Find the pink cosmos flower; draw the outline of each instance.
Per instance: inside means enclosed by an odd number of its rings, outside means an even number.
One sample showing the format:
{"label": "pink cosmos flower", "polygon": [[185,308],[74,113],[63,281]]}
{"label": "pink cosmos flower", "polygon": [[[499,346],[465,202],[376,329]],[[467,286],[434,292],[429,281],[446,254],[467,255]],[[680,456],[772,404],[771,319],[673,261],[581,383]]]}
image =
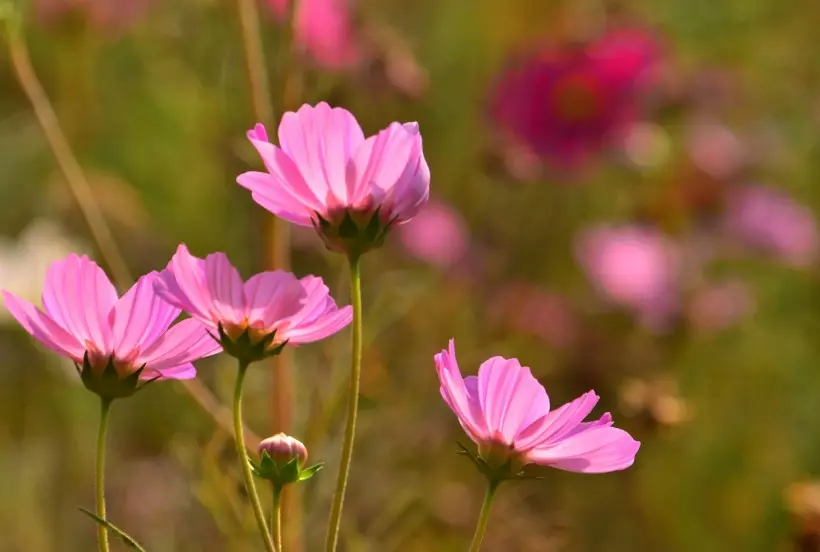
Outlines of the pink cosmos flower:
{"label": "pink cosmos flower", "polygon": [[416,214],[428,199],[430,174],[422,149],[422,140],[416,123],[393,123],[377,134],[367,139],[352,113],[340,108],[332,108],[324,102],[314,107],[305,104],[296,112],[288,112],[283,116],[278,133],[280,148],[270,143],[265,128],[260,123],[247,135],[261,156],[268,172],[246,172],[238,177],[237,182],[251,191],[255,201],[270,212],[297,225],[316,227],[330,249],[346,252],[356,248],[360,252],[381,244],[386,232],[392,225],[407,222]]}
{"label": "pink cosmos flower", "polygon": [[516,142],[528,149],[555,168],[570,171],[586,163],[591,156],[611,143],[627,125],[637,120],[640,110],[641,93],[647,86],[647,76],[658,57],[658,46],[652,37],[643,31],[625,29],[611,32],[584,47],[551,47],[520,61],[501,75],[492,93],[490,110],[492,119]]}
{"label": "pink cosmos flower", "polygon": [[185,245],[181,245],[155,284],[157,292],[163,299],[187,312],[208,327],[222,331],[231,339],[236,339],[246,331],[254,344],[263,342],[267,351],[286,343],[296,345],[318,341],[338,332],[352,321],[352,307],[337,308],[321,278],[313,276],[298,279],[291,273],[283,271],[263,272],[255,275],[244,282],[224,253],[209,254],[204,260],[191,255]]}
{"label": "pink cosmos flower", "polygon": [[[332,69],[344,68],[356,63],[361,56],[352,28],[349,1],[345,0],[299,0],[295,17],[295,41],[304,50],[320,65]],[[268,0],[276,17],[281,20],[286,16],[290,0]]]}
{"label": "pink cosmos flower", "polygon": [[181,312],[160,299],[154,292],[154,284],[158,277],[156,271],[145,275],[120,298],[112,284],[100,267],[86,257],[73,254],[52,264],[47,273],[42,297],[43,311],[8,292],[2,292],[6,307],[27,332],[52,351],[83,365],[86,355],[91,368],[102,371],[111,360],[121,379],[131,375],[144,366],[139,379],[191,379],[197,374],[192,361],[220,352],[220,348],[199,322],[189,319],[170,326]]}
{"label": "pink cosmos flower", "polygon": [[449,267],[463,259],[469,246],[469,235],[466,223],[458,212],[444,202],[431,202],[425,206],[413,220],[399,228],[399,237],[402,244],[407,251],[417,258],[441,267]]}
{"label": "pink cosmos flower", "polygon": [[760,185],[753,185],[733,190],[728,197],[725,218],[725,226],[731,236],[750,246],[769,252],[796,266],[806,266],[816,261],[819,248],[818,229],[814,214],[806,207],[795,202],[792,198],[777,190]]}
{"label": "pink cosmos flower", "polygon": [[536,464],[580,473],[601,473],[622,470],[632,465],[640,444],[623,430],[612,427],[613,422],[609,412],[594,422],[583,422],[600,398],[592,391],[554,410],[550,410],[550,402],[545,389],[531,373],[530,369],[521,366],[518,360],[494,357],[486,361],[479,367],[478,376],[462,377],[456,360],[454,340],[450,340],[449,348],[436,355],[435,361],[444,400],[457,417],[469,437],[478,445],[480,456],[491,465],[501,465],[510,460],[515,467]]}
{"label": "pink cosmos flower", "polygon": [[677,308],[680,261],[678,248],[662,234],[654,229],[635,226],[614,227],[599,227],[588,230],[581,235],[577,243],[577,256],[582,267],[593,284],[603,295],[616,304],[635,310],[649,323],[658,322],[673,312]]}

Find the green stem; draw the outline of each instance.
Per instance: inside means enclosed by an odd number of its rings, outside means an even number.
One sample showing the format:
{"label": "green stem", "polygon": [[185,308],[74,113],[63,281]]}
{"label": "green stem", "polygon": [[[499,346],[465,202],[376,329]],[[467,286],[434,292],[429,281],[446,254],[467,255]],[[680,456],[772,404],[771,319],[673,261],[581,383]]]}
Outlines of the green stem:
{"label": "green stem", "polygon": [[[106,518],[105,489],[104,476],[106,439],[108,422],[111,404],[111,399],[101,398],[101,407],[97,443],[96,468],[96,500],[97,516],[105,521]],[[98,524],[98,543],[100,552],[109,552],[109,546],[107,530],[105,526]]]}
{"label": "green stem", "polygon": [[259,530],[262,536],[267,552],[276,552],[276,548],[273,543],[265,520],[265,516],[257,493],[245,444],[242,419],[242,390],[244,378],[249,364],[240,361],[234,392],[233,409],[233,418],[236,448],[240,461],[245,482],[246,489],[255,515]]}
{"label": "green stem", "polygon": [[281,505],[282,487],[278,485],[274,484],[272,493],[273,499],[273,504],[271,514],[271,525],[273,538],[279,552],[282,552],[284,548],[283,546],[284,542],[282,536],[281,509]]}
{"label": "green stem", "polygon": [[353,308],[352,347],[351,358],[351,371],[347,411],[347,420],[343,442],[340,464],[335,494],[330,516],[325,545],[326,552],[335,552],[340,529],[342,511],[352,456],[358,407],[362,352],[362,315],[360,265],[359,257],[352,254],[349,260],[350,268],[350,277],[351,297]]}
{"label": "green stem", "polygon": [[498,482],[490,482],[487,488],[472,542],[468,552],[477,552],[480,550],[487,526],[492,503],[498,486]]}

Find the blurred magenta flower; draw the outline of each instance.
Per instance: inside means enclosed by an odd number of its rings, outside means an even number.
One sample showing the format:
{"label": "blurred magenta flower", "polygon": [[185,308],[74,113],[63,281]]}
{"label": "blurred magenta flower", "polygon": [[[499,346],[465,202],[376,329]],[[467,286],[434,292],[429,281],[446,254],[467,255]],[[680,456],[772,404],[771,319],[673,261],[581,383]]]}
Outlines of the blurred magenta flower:
{"label": "blurred magenta flower", "polygon": [[810,209],[798,203],[782,192],[762,185],[751,185],[732,190],[728,195],[725,217],[725,226],[729,235],[745,244],[771,253],[796,266],[807,266],[816,261],[818,252],[818,231],[816,219]]}
{"label": "blurred magenta flower", "polygon": [[[296,43],[320,65],[327,68],[336,69],[348,67],[359,61],[361,53],[356,41],[351,19],[351,9],[348,0],[298,0],[294,31]],[[274,14],[279,20],[283,20],[286,16],[290,0],[268,0]]]}
{"label": "blurred magenta flower", "polygon": [[417,214],[429,197],[430,174],[422,149],[422,140],[416,123],[393,123],[376,135],[366,139],[354,116],[343,108],[333,108],[323,102],[314,107],[305,104],[296,112],[288,112],[283,116],[278,133],[281,148],[270,143],[264,125],[258,124],[247,135],[261,156],[268,172],[246,172],[237,178],[238,183],[251,191],[255,201],[270,212],[292,223],[316,228],[329,248],[336,251],[358,254],[381,244],[387,231],[395,224],[403,224]]}
{"label": "blurred magenta flower", "polygon": [[699,290],[690,298],[687,308],[688,319],[693,326],[701,330],[714,332],[724,330],[754,311],[755,305],[747,285],[743,281],[737,280],[728,280],[721,282],[710,284]]}
{"label": "blurred magenta flower", "polygon": [[224,253],[209,254],[204,260],[191,255],[185,245],[180,245],[167,267],[160,275],[155,284],[157,293],[171,304],[186,311],[195,319],[224,334],[222,341],[226,351],[237,356],[231,349],[232,345],[225,342],[224,335],[235,344],[245,335],[253,346],[261,345],[263,350],[258,352],[263,356],[286,344],[297,345],[321,340],[339,331],[352,321],[351,307],[337,308],[321,278],[313,276],[298,279],[291,273],[283,271],[263,272],[253,276],[243,283],[238,271],[232,266]]}
{"label": "blurred magenta flower", "polygon": [[120,379],[191,379],[197,374],[192,361],[220,352],[220,348],[199,322],[188,319],[171,326],[181,311],[167,304],[154,293],[154,284],[158,277],[156,271],[145,275],[121,298],[101,268],[86,257],[72,254],[65,259],[52,264],[47,273],[42,297],[43,311],[8,292],[3,292],[6,307],[24,328],[47,348],[82,365],[96,376],[102,375],[110,363]]}
{"label": "blurred magenta flower", "polygon": [[640,101],[649,81],[651,71],[659,56],[659,47],[654,38],[644,31],[629,29],[611,31],[585,46],[551,46],[517,63],[501,75],[492,93],[490,110],[492,119],[517,142],[543,159],[554,168],[565,170],[575,169],[586,163],[590,157],[611,143],[625,126],[635,121],[640,113]]}
{"label": "blurred magenta flower", "polygon": [[637,312],[645,323],[652,325],[661,322],[677,308],[680,261],[678,248],[660,232],[651,228],[638,226],[600,227],[590,229],[582,233],[576,244],[577,257],[587,276],[600,293],[613,302]]}
{"label": "blurred magenta flower", "polygon": [[469,245],[469,233],[466,223],[460,213],[445,203],[438,201],[431,201],[425,205],[414,219],[399,228],[399,236],[401,243],[409,253],[419,259],[441,267],[449,267],[463,259],[467,252]]}
{"label": "blurred magenta flower", "polygon": [[550,410],[550,401],[544,388],[526,367],[522,367],[518,360],[493,357],[479,367],[478,376],[462,377],[456,358],[454,340],[450,340],[449,348],[436,355],[435,360],[443,398],[469,436],[479,446],[479,455],[489,466],[502,466],[509,462],[513,470],[532,463],[580,473],[601,473],[622,470],[632,465],[640,444],[623,430],[612,427],[613,422],[609,412],[594,422],[583,422],[600,399],[592,390],[555,410]]}
{"label": "blurred magenta flower", "polygon": [[85,19],[96,28],[109,31],[127,28],[134,24],[147,10],[152,0],[35,0],[35,15],[40,22],[47,24],[52,24],[71,14],[75,14]]}

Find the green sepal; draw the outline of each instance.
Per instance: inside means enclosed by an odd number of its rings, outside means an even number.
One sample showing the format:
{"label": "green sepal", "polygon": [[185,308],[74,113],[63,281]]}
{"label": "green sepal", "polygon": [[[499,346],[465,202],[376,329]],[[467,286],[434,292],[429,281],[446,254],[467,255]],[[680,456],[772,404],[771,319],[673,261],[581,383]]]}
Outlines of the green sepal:
{"label": "green sepal", "polygon": [[324,463],[319,463],[307,468],[301,470],[298,477],[298,481],[304,481],[309,479],[316,475],[324,466]]}
{"label": "green sepal", "polygon": [[504,481],[513,480],[539,480],[544,478],[526,473],[524,469],[525,466],[519,467],[515,465],[512,458],[508,459],[505,463],[495,466],[488,463],[478,455],[472,452],[461,443],[457,441],[459,449],[456,453],[467,457],[487,479],[491,485],[497,485]]}
{"label": "green sepal", "polygon": [[269,481],[275,486],[280,488],[286,485],[309,479],[313,477],[317,472],[321,470],[324,464],[320,463],[305,469],[300,468],[297,458],[293,458],[283,464],[277,462],[268,455],[267,451],[262,450],[259,461],[250,460],[252,471],[259,477]]}
{"label": "green sepal", "polygon": [[237,338],[233,339],[227,335],[221,323],[218,326],[218,337],[211,335],[222,347],[225,352],[237,359],[241,362],[248,365],[254,362],[266,359],[280,354],[287,344],[287,340],[277,345],[272,346],[275,340],[276,330],[270,333],[265,335],[257,342],[253,341],[250,334],[250,328],[245,328]]}
{"label": "green sepal", "polygon": [[312,219],[314,228],[322,239],[327,249],[351,256],[357,257],[370,250],[379,247],[383,244],[387,234],[397,220],[397,216],[384,223],[379,207],[372,211],[353,211],[346,209],[332,214],[332,220],[329,220],[316,211]]}
{"label": "green sepal", "polygon": [[147,365],[137,368],[124,377],[119,374],[115,366],[113,356],[109,357],[106,365],[102,370],[96,369],[91,365],[87,350],[84,354],[82,366],[75,363],[76,368],[85,387],[105,400],[111,400],[128,397],[134,394],[162,376],[158,375],[148,381],[141,381],[140,378]]}
{"label": "green sepal", "polygon": [[126,546],[131,549],[140,552],[147,552],[136,540],[114,524],[100,517],[96,514],[82,507],[77,507],[80,511],[88,516],[98,524],[106,528],[119,537]]}

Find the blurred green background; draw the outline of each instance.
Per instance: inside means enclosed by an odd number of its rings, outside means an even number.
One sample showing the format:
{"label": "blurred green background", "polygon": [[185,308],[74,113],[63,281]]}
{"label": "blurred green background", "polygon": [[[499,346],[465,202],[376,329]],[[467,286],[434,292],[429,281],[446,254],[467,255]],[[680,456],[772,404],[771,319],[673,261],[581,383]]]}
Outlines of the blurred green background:
{"label": "blurred green background", "polygon": [[[456,262],[440,262],[412,254],[410,227],[364,259],[365,359],[359,432],[343,525],[343,551],[466,550],[483,493],[483,482],[455,447],[466,438],[440,397],[432,357],[454,336],[465,374],[493,355],[517,357],[541,379],[556,405],[594,387],[617,422],[644,443],[632,469],[595,477],[549,470],[545,481],[502,487],[484,544],[487,551],[820,551],[820,493],[813,480],[820,472],[820,370],[818,355],[820,289],[816,258],[794,265],[768,253],[728,250],[708,222],[723,208],[690,199],[761,181],[816,213],[820,207],[820,60],[816,48],[820,3],[807,0],[672,0],[605,2],[593,0],[362,0],[350,9],[358,59],[340,68],[298,54],[294,106],[325,100],[353,111],[369,135],[395,120],[419,122],[432,175],[432,199],[452,208],[466,244]],[[255,123],[235,2],[226,0],[47,0],[17,4],[31,61],[132,272],[162,268],[180,241],[198,255],[225,250],[246,277],[267,267],[271,218],[234,182],[238,173],[262,166],[243,134]],[[256,550],[255,526],[243,498],[231,439],[176,384],[158,385],[114,407],[108,467],[109,515],[153,552]],[[659,84],[634,121],[652,132],[637,146],[616,140],[569,181],[549,170],[516,171],[516,153],[487,113],[491,88],[511,53],[588,37],[619,20],[648,29],[663,43]],[[0,550],[7,552],[89,551],[95,547],[95,528],[75,507],[93,505],[93,451],[98,406],[67,363],[38,347],[3,310],[0,352]],[[87,252],[102,262],[5,49],[0,54],[0,286],[36,301],[47,263],[72,251]],[[629,224],[648,221],[685,249],[711,252],[688,282],[675,322],[658,329],[602,299],[575,258],[577,235],[595,224]],[[335,476],[343,416],[339,402],[348,361],[347,332],[295,352],[296,406],[292,431],[328,469],[305,485],[302,536],[288,550],[320,550]],[[309,231],[292,230],[293,272],[323,276],[340,302],[348,301],[343,260],[325,252]],[[247,422],[260,437],[273,433],[270,369],[261,366],[248,377]],[[284,79],[276,73],[281,27],[269,5],[259,5],[272,92],[279,95]],[[200,362],[200,380],[224,400],[235,376],[231,362],[219,357]],[[694,303],[709,283],[730,281],[741,287],[744,300]],[[431,242],[453,244],[454,236],[433,234]]]}

